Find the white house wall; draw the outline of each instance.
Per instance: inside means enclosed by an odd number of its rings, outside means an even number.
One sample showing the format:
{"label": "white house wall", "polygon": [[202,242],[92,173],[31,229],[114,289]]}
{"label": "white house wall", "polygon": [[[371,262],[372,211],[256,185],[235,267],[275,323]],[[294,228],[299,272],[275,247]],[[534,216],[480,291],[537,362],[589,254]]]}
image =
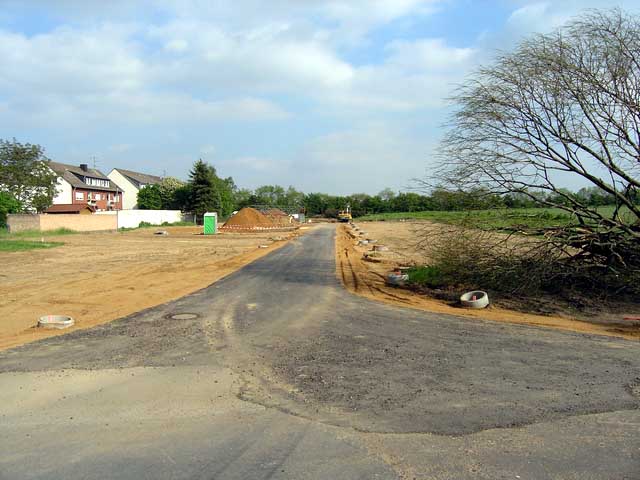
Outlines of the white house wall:
{"label": "white house wall", "polygon": [[138,190],[135,185],[131,182],[115,168],[106,176],[118,186],[123,193],[123,209],[128,210],[137,209],[137,198]]}
{"label": "white house wall", "polygon": [[72,187],[70,183],[65,180],[61,177],[58,177],[56,188],[56,194],[53,199],[53,205],[64,204],[73,204],[72,193]]}

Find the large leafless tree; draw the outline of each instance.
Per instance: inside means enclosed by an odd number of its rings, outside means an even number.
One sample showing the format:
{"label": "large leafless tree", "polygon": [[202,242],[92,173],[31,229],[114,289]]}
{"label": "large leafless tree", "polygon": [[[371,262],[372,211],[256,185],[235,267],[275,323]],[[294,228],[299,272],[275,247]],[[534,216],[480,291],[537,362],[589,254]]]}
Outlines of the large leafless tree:
{"label": "large leafless tree", "polygon": [[[480,69],[458,90],[453,99],[457,107],[452,118],[451,127],[442,144],[439,177],[453,187],[465,189],[482,189],[497,193],[526,195],[546,206],[567,210],[576,220],[575,225],[548,235],[549,240],[578,253],[581,257],[608,269],[637,268],[639,264],[640,224],[640,205],[637,200],[640,189],[640,20],[617,9],[612,11],[592,11],[549,34],[536,35],[523,42],[512,52],[499,55],[493,63]],[[613,198],[616,209],[604,210],[591,206],[562,187],[568,184],[591,184]]]}

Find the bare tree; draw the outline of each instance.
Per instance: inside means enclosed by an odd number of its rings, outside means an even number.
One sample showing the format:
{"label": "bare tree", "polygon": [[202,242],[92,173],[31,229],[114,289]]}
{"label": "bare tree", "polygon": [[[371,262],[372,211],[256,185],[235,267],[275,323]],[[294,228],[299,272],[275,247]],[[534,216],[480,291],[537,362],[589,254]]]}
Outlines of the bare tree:
{"label": "bare tree", "polygon": [[[638,269],[640,265],[640,205],[637,200],[640,187],[640,20],[619,10],[592,11],[549,34],[536,35],[523,42],[511,53],[502,54],[490,65],[480,69],[452,97],[457,107],[441,148],[441,166],[437,178],[453,188],[467,190],[484,188],[493,193],[525,195],[544,206],[565,210],[575,218],[575,225],[547,233],[548,241],[572,253],[571,257],[611,271],[630,268]],[[563,189],[570,177],[581,179],[581,183],[596,187],[615,201],[615,209],[604,210],[588,205],[584,198]]]}

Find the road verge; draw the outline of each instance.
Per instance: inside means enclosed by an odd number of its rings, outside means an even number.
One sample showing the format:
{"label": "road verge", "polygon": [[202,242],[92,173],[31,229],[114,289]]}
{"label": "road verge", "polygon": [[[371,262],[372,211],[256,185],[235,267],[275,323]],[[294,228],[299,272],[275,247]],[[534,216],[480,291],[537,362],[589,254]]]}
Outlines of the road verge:
{"label": "road verge", "polygon": [[495,307],[483,310],[466,310],[452,306],[442,301],[426,297],[405,289],[394,288],[386,285],[384,276],[374,270],[363,258],[362,249],[356,246],[357,239],[351,234],[346,225],[339,225],[336,234],[336,259],[337,275],[346,289],[354,294],[387,304],[435,313],[439,313],[473,318],[478,320],[526,325],[590,334],[621,338],[640,341],[640,332],[636,329],[623,330],[617,325],[603,325],[555,316],[547,316],[523,313]]}

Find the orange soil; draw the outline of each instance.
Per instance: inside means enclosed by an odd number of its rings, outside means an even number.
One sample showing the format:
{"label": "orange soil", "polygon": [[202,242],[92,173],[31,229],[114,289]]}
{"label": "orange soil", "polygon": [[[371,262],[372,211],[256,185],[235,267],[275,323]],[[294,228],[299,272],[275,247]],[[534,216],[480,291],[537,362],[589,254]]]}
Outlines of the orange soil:
{"label": "orange soil", "polygon": [[275,225],[269,218],[253,208],[245,207],[227,221],[222,228],[245,227],[274,227]]}
{"label": "orange soil", "polygon": [[[0,336],[0,350],[48,337],[94,326],[176,299],[205,287],[249,263],[282,246],[297,233],[279,233],[277,238],[268,233],[225,233],[214,236],[196,235],[201,230],[193,227],[161,227],[169,232],[169,236],[154,236],[156,229],[142,229],[125,233],[88,233],[49,238],[66,244],[57,248],[0,254]],[[35,329],[38,317],[48,314],[71,315],[77,324],[66,331]]]}
{"label": "orange soil", "polygon": [[385,303],[424,311],[469,317],[481,320],[518,324],[523,324],[577,332],[623,338],[640,341],[640,328],[636,325],[620,325],[600,324],[552,316],[546,316],[517,312],[492,306],[483,310],[468,310],[452,306],[442,301],[417,294],[411,291],[387,286],[383,272],[392,270],[392,265],[373,264],[362,259],[366,248],[356,247],[357,240],[346,225],[340,225],[337,230],[336,243],[336,257],[337,273],[347,290],[358,295]]}

